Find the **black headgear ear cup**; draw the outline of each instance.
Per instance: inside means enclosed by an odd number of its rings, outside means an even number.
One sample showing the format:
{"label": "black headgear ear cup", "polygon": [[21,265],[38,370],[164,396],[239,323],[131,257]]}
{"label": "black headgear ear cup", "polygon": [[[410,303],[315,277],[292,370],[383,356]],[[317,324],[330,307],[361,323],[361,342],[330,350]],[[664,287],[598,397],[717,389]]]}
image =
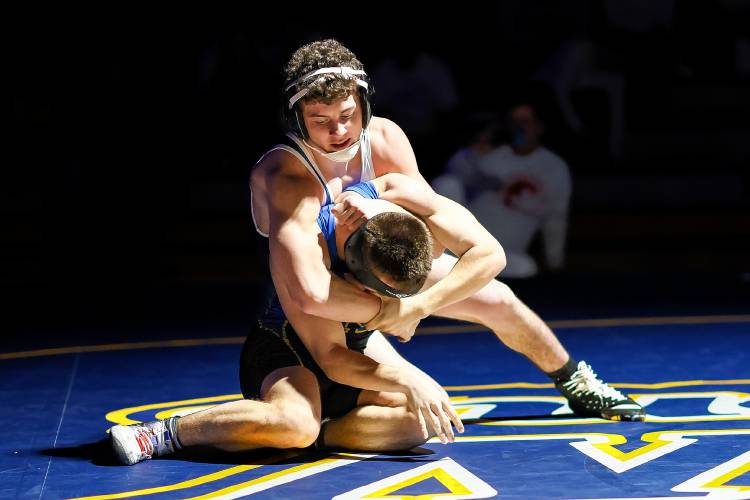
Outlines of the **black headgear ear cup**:
{"label": "black headgear ear cup", "polygon": [[[285,124],[288,131],[306,140],[310,137],[305,126],[300,101],[303,99],[298,99],[290,108],[289,103],[301,88],[295,83],[285,86],[284,97],[284,101],[282,104],[282,110]],[[371,97],[375,91],[369,78],[366,74],[361,74],[357,76],[358,84],[358,91],[360,98],[360,105],[362,112],[362,123],[363,129],[368,127],[372,115],[371,104]],[[335,73],[342,68],[331,68],[331,73]]]}
{"label": "black headgear ear cup", "polygon": [[361,87],[359,88],[361,109],[362,109],[362,124],[363,130],[367,128],[372,117],[371,98],[373,94],[373,88],[371,82],[366,90]]}
{"label": "black headgear ear cup", "polygon": [[283,122],[288,132],[290,132],[305,140],[309,139],[307,132],[301,110],[300,102],[295,103],[290,110],[288,104],[292,93],[288,92],[285,92],[283,101],[281,105],[282,109]]}
{"label": "black headgear ear cup", "polygon": [[290,118],[289,118],[291,122],[290,131],[305,140],[309,139],[309,135],[306,128],[303,115],[300,104],[296,103],[290,111]]}

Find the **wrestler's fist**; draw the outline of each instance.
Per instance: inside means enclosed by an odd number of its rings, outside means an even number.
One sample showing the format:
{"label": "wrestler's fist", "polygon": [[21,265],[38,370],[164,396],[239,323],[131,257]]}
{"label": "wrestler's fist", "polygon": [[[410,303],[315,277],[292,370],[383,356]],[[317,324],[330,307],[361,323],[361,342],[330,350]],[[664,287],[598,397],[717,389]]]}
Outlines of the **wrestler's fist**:
{"label": "wrestler's fist", "polygon": [[354,192],[349,191],[343,193],[337,197],[331,212],[335,217],[338,225],[345,225],[355,227],[367,220],[373,217],[382,210],[378,210],[378,206],[376,200],[365,198]]}
{"label": "wrestler's fist", "polygon": [[380,296],[382,303],[379,313],[371,320],[366,325],[368,330],[376,330],[398,337],[399,341],[406,342],[410,340],[414,333],[421,319],[427,316],[421,307],[415,297],[410,297],[399,299],[384,296]]}

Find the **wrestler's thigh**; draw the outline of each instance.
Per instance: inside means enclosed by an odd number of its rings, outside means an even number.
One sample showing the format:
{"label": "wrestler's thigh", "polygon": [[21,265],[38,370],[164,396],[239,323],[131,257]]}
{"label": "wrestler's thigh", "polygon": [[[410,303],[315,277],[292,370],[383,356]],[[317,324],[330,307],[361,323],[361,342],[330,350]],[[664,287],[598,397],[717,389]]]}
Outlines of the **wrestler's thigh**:
{"label": "wrestler's thigh", "polygon": [[319,424],[321,417],[321,401],[319,384],[313,372],[303,366],[290,366],[277,369],[270,373],[263,381],[261,388],[261,396],[262,400],[292,414],[297,418],[306,420],[311,419]]}
{"label": "wrestler's thigh", "polygon": [[384,406],[376,404],[367,404],[355,408],[342,417],[330,421],[326,426],[325,443],[329,447],[368,451],[403,450],[423,444],[427,439],[422,433],[417,418],[404,406]]}

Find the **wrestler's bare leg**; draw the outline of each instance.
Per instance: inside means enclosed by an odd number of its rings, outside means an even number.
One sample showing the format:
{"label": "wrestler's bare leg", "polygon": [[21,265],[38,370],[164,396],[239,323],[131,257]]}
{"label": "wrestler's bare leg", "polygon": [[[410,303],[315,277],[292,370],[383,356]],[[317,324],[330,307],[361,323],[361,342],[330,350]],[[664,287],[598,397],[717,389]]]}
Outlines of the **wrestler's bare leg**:
{"label": "wrestler's bare leg", "polygon": [[[473,296],[437,311],[436,315],[483,324],[492,330],[500,340],[512,349],[524,355],[554,379],[556,388],[567,398],[570,408],[579,416],[604,418],[611,420],[642,421],[645,417],[645,411],[635,401],[611,387],[601,380],[587,363],[573,361],[550,329],[539,317],[517,298],[507,286],[497,280],[493,280]],[[434,261],[432,271],[428,280],[428,286],[447,274],[456,262],[454,257],[444,255]]]}
{"label": "wrestler's bare leg", "polygon": [[264,447],[283,448],[304,448],[314,443],[320,431],[321,410],[320,395],[317,381],[312,371],[300,366],[277,369],[267,376],[261,389],[262,400],[243,400],[226,403],[182,417],[178,422],[178,436],[183,447],[196,446],[209,446],[226,451],[241,451]]}
{"label": "wrestler's bare leg", "polygon": [[324,428],[324,442],[327,447],[364,451],[383,451],[406,450],[423,444],[428,440],[423,437],[416,417],[406,406],[406,396],[401,393],[362,391],[358,400],[358,406],[343,416],[328,422]]}
{"label": "wrestler's bare leg", "polygon": [[[544,372],[552,372],[561,368],[569,360],[569,355],[549,327],[529,308],[518,298],[508,286],[495,279],[471,297],[437,311],[435,315],[478,323],[490,328],[505,345],[527,357]],[[431,286],[449,273],[457,259],[450,255],[444,254],[434,261],[426,286]]]}

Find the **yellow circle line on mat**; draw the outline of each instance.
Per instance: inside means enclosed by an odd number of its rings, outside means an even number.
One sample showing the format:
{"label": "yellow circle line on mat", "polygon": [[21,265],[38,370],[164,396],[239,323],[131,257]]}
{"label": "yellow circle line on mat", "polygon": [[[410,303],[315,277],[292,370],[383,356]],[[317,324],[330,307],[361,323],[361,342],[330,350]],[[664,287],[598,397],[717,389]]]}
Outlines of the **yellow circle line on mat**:
{"label": "yellow circle line on mat", "polygon": [[[750,379],[729,379],[725,380],[701,380],[671,381],[656,383],[610,383],[609,385],[616,388],[637,389],[660,389],[680,387],[701,386],[726,385],[750,385]],[[454,386],[443,386],[446,391],[466,391],[481,390],[504,389],[539,389],[553,388],[555,384],[549,383],[512,382],[514,383],[507,383],[476,385]]]}
{"label": "yellow circle line on mat", "polygon": [[288,458],[292,458],[300,453],[282,452],[283,453],[259,460],[255,464],[235,466],[212,473],[172,484],[117,493],[96,495],[76,498],[71,500],[110,500],[140,496],[183,490],[221,480],[234,475],[238,474],[267,465],[274,464]]}
{"label": "yellow circle line on mat", "polygon": [[122,425],[128,425],[140,422],[127,417],[131,414],[154,409],[170,408],[191,405],[199,405],[207,403],[215,403],[228,401],[242,399],[242,394],[231,394],[229,395],[224,395],[200,398],[167,402],[154,403],[119,409],[108,412],[104,417],[107,421]]}
{"label": "yellow circle line on mat", "polygon": [[[75,346],[0,353],[0,360],[48,356],[68,354],[125,350],[216,345],[243,344],[245,337],[230,337],[187,339],[119,343],[83,346]],[[684,324],[743,323],[750,323],[750,315],[714,315],[712,316],[683,316],[632,318],[591,319],[575,320],[561,320],[547,322],[552,329],[578,328],[589,328],[623,326],[675,325]],[[473,324],[458,324],[460,325],[424,327],[417,329],[417,334],[440,334],[482,332],[489,331],[485,326]]]}

